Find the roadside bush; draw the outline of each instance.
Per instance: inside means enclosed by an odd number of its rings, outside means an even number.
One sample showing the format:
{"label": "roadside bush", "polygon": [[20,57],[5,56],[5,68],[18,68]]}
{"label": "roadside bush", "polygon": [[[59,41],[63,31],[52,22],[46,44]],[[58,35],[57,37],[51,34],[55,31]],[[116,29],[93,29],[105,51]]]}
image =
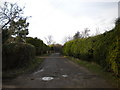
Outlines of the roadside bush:
{"label": "roadside bush", "polygon": [[106,32],[103,34],[92,37],[86,38],[76,39],[65,43],[63,47],[63,52],[65,55],[72,56],[76,58],[83,59],[81,60],[91,61],[95,62],[103,67],[104,70],[111,72],[116,76],[120,76],[120,35],[119,37],[120,33],[120,25],[119,20],[117,20],[116,25],[114,29],[108,32]]}
{"label": "roadside bush", "polygon": [[30,45],[31,44],[19,43],[8,43],[10,44],[5,44],[3,45],[2,56],[3,60],[2,61],[2,66],[3,70],[11,69],[25,67],[26,66],[31,62],[32,62],[33,59],[34,61],[35,54],[35,50],[34,46]]}
{"label": "roadside bush", "polygon": [[43,43],[43,41],[37,38],[27,37],[26,40],[26,42],[34,46],[35,46],[36,51],[36,55],[40,55],[47,52],[49,48],[46,44]]}
{"label": "roadside bush", "polygon": [[51,52],[62,53],[62,45],[60,44],[53,44],[49,45],[49,47]]}
{"label": "roadside bush", "polygon": [[10,35],[10,33],[8,29],[2,29],[2,44],[3,44],[9,39]]}

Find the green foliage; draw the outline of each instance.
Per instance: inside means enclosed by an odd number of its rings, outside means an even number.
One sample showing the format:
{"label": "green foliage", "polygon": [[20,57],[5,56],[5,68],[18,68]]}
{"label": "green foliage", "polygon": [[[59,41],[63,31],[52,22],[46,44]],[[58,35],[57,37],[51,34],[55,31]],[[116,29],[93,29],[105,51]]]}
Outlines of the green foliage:
{"label": "green foliage", "polygon": [[52,52],[57,52],[62,53],[62,45],[58,44],[52,44],[50,45],[49,45],[51,53]]}
{"label": "green foliage", "polygon": [[64,54],[70,56],[71,55],[71,51],[70,48],[71,50],[72,41],[68,41],[70,42],[67,42],[64,44],[63,51]]}
{"label": "green foliage", "polygon": [[73,38],[76,39],[80,38],[80,32],[78,30],[76,34],[75,32],[75,36],[74,34]]}
{"label": "green foliage", "polygon": [[15,42],[22,42],[26,41],[24,40],[26,36],[27,34],[28,36],[28,29],[29,23],[27,23],[27,17],[23,17],[22,15],[23,13],[23,9],[16,4],[18,3],[12,4],[14,3],[4,2],[3,6],[1,7],[0,8],[0,16],[1,14],[0,19],[0,23],[3,36],[2,37],[3,41],[2,42],[3,44],[6,43],[7,39],[8,41],[8,38],[11,43],[10,39],[11,41],[10,37],[11,39],[13,35],[16,37],[15,40]]}
{"label": "green foliage", "polygon": [[2,58],[3,56],[2,65],[3,70],[11,69],[24,67],[28,65],[33,60],[35,56],[35,50],[34,46],[30,45],[31,44],[19,43],[11,43],[7,44],[4,44],[3,47]]}
{"label": "green foliage", "polygon": [[15,29],[13,31],[13,35],[16,35],[21,38],[25,38],[26,36],[27,34],[28,36],[28,29],[27,29],[29,25],[30,24],[26,22],[27,18],[21,18],[17,21],[13,21],[10,23],[10,27],[8,28],[12,29],[10,28]]}
{"label": "green foliage", "polygon": [[43,43],[43,41],[37,38],[27,37],[26,40],[26,42],[34,46],[35,46],[36,50],[36,55],[40,55],[47,52],[49,48],[46,44]]}
{"label": "green foliage", "polygon": [[97,63],[102,66],[104,70],[111,72],[113,72],[115,76],[120,76],[120,36],[119,38],[120,32],[120,24],[118,23],[117,23],[115,28],[112,30],[108,32],[106,32],[103,34],[97,36],[86,38],[78,39],[70,41],[64,44],[63,49],[63,53],[66,55],[71,56],[85,60],[89,61],[93,61]]}
{"label": "green foliage", "polygon": [[35,57],[35,59],[29,63],[26,67],[18,68],[20,69],[16,68],[12,70],[2,71],[2,76],[3,80],[5,78],[14,78],[22,74],[32,72],[35,70],[36,70],[36,67],[37,69],[42,62],[43,62],[43,58]]}

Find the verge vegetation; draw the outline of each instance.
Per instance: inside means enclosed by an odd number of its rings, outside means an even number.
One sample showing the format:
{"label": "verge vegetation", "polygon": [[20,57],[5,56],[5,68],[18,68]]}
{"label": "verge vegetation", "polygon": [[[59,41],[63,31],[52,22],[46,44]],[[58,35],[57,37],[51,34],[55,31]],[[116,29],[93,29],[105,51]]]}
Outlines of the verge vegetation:
{"label": "verge vegetation", "polygon": [[35,70],[36,70],[37,67],[42,63],[44,59],[37,57],[36,56],[34,60],[33,58],[33,61],[29,63],[25,68],[25,66],[21,68],[15,69],[17,68],[6,70],[5,70],[2,72],[3,76],[2,75],[3,79],[5,79],[10,78],[8,79],[12,78],[10,79],[17,77],[19,75],[26,73],[30,73]]}

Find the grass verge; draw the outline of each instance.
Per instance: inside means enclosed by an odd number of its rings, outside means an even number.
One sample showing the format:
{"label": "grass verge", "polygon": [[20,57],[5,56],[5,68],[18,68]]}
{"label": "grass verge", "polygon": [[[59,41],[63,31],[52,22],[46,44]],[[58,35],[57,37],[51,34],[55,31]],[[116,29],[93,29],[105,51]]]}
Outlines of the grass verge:
{"label": "grass verge", "polygon": [[44,59],[37,57],[36,57],[34,61],[29,64],[28,66],[22,68],[11,70],[7,70],[9,71],[2,72],[2,78],[5,79],[9,79],[7,78],[11,79],[17,77],[17,76],[25,73],[29,73],[33,71],[42,63]]}
{"label": "grass verge", "polygon": [[102,67],[99,65],[93,62],[89,62],[85,61],[75,58],[67,56],[65,56],[65,57],[74,62],[77,63],[77,64],[82,66],[86,68],[92,72],[98,75],[104,79],[108,82],[110,82],[110,83],[113,87],[117,87],[118,88],[120,84],[120,78],[114,76],[112,73],[104,71]]}

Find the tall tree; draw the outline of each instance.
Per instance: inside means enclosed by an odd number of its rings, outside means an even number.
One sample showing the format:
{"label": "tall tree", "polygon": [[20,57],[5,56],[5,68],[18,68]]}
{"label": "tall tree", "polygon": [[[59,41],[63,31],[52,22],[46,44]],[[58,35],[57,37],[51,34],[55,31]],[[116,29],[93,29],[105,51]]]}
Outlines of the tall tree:
{"label": "tall tree", "polygon": [[14,4],[7,2],[5,2],[3,6],[4,7],[0,7],[0,24],[2,25],[2,29],[6,27],[8,25],[13,21],[17,20],[22,17],[23,11],[23,9],[19,7],[16,3]]}
{"label": "tall tree", "polygon": [[80,32],[78,30],[76,34],[75,32],[75,35],[73,37],[74,39],[78,39],[80,35]]}
{"label": "tall tree", "polygon": [[3,44],[11,35],[15,35],[20,38],[26,37],[27,33],[28,35],[28,31],[27,27],[29,26],[29,23],[26,22],[27,18],[28,17],[24,17],[22,16],[23,12],[23,8],[19,7],[16,3],[14,4],[7,2],[6,1],[2,7],[0,7],[0,23],[3,35],[2,38],[3,40]]}
{"label": "tall tree", "polygon": [[[21,18],[16,22],[14,21],[12,23],[10,23],[10,28],[11,30],[13,29],[14,30],[12,35],[17,36],[18,39],[18,41],[21,41],[25,39],[27,34],[28,35],[28,26],[29,26],[29,23],[26,22],[26,18]],[[12,29],[11,28],[12,28]]]}
{"label": "tall tree", "polygon": [[75,32],[75,36],[74,34],[73,39],[83,38],[82,37],[82,33],[81,35],[79,31],[78,30],[76,34]]}

